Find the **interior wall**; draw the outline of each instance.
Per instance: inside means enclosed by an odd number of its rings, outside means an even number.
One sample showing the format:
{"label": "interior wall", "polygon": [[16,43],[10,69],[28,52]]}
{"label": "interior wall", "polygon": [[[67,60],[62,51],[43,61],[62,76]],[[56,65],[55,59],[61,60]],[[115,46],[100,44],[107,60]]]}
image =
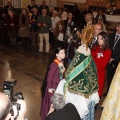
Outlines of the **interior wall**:
{"label": "interior wall", "polygon": [[[57,6],[58,5],[58,1],[57,3],[58,0],[46,0],[46,4],[49,6]],[[26,7],[27,5],[31,3],[31,0],[22,0],[22,7]],[[42,4],[42,0],[36,0],[36,3],[38,6]]]}
{"label": "interior wall", "polygon": [[[108,4],[109,3],[108,0],[88,0],[86,1],[88,5],[93,6],[95,6],[106,7]],[[116,0],[116,5],[118,6],[116,6],[119,10],[120,8],[120,0]]]}
{"label": "interior wall", "polygon": [[[83,2],[83,0],[74,0],[74,3],[73,0],[58,0],[58,3],[57,3],[59,7],[63,7],[64,5],[64,3],[72,4],[76,3],[77,4],[79,8],[83,10],[85,7],[86,2],[89,6],[93,6],[106,7],[108,4],[109,3],[108,0],[87,0]],[[120,8],[120,0],[116,0],[116,5],[118,6],[116,6],[119,10]],[[79,1],[79,2],[78,3],[78,1]]]}
{"label": "interior wall", "polygon": [[[78,8],[80,8],[80,10],[83,10],[85,7],[86,2],[78,2],[78,0],[75,1],[75,0],[74,1],[73,3],[73,0],[58,0],[58,7],[63,7],[65,3],[66,4],[77,4]],[[80,1],[81,0],[79,0],[79,1]]]}
{"label": "interior wall", "polygon": [[3,7],[3,0],[0,0],[0,7]]}

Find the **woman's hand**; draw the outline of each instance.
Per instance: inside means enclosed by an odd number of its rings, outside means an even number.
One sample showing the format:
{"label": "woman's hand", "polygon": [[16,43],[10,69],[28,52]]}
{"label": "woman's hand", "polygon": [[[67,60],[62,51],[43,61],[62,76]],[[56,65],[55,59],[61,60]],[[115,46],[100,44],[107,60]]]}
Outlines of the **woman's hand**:
{"label": "woman's hand", "polygon": [[73,40],[73,36],[72,33],[68,39],[68,44],[72,38]]}
{"label": "woman's hand", "polygon": [[48,90],[49,93],[54,93],[56,91],[52,88],[51,88],[49,89]]}

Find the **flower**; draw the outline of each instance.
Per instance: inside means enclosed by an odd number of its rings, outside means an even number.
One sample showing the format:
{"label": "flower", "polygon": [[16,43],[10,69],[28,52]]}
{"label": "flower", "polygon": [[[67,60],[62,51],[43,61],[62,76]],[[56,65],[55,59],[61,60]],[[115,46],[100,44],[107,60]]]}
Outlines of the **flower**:
{"label": "flower", "polygon": [[101,53],[97,53],[97,58],[103,57],[103,54]]}

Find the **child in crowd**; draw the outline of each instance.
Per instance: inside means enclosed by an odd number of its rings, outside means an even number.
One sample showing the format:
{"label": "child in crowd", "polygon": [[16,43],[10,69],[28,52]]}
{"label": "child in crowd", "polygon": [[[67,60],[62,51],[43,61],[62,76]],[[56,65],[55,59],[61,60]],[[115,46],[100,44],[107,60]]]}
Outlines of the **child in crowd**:
{"label": "child in crowd", "polygon": [[65,49],[63,47],[59,46],[60,47],[56,47],[55,52],[55,56],[53,60],[52,59],[52,63],[48,66],[48,69],[46,73],[45,79],[44,81],[41,89],[42,93],[42,97],[41,110],[40,114],[42,119],[43,120],[45,120],[46,117],[50,108],[51,102],[51,97],[54,93],[60,81],[61,80],[63,79],[63,75],[65,70],[63,63],[63,59],[65,58]]}

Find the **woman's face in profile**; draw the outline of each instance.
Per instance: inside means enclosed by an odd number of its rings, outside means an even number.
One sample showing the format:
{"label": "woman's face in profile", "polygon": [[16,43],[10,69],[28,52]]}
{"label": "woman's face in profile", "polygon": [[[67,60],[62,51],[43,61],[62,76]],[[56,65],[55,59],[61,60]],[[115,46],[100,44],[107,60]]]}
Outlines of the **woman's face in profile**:
{"label": "woman's face in profile", "polygon": [[57,55],[56,53],[57,58],[61,60],[65,58],[65,50],[63,48],[62,51],[61,49]]}

